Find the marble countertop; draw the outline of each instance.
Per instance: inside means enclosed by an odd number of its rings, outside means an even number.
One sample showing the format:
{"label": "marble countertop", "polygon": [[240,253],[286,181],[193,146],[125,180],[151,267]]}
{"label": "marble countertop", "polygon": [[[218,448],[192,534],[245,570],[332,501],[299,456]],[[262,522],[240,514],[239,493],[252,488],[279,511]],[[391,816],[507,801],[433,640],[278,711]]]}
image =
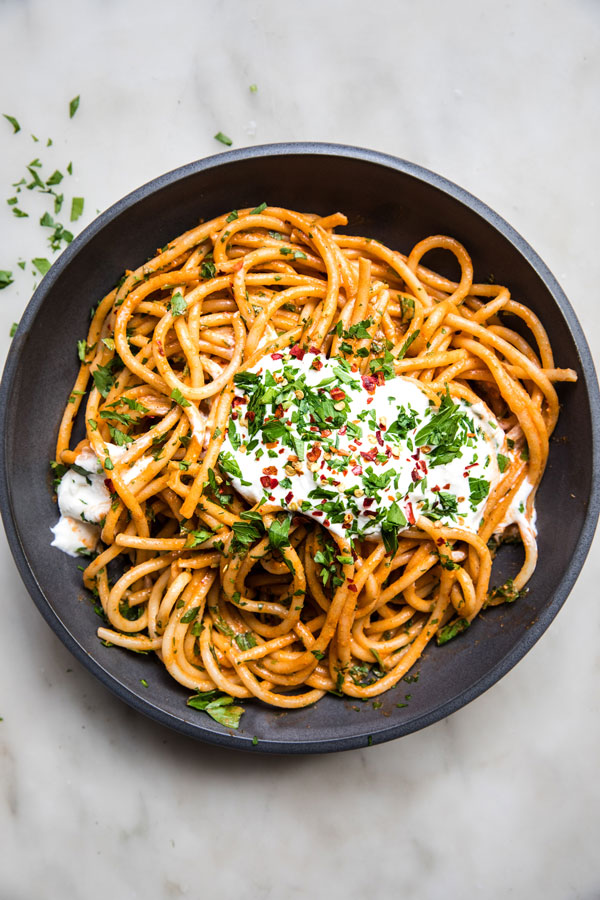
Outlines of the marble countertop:
{"label": "marble countertop", "polygon": [[[508,898],[592,900],[600,895],[599,710],[600,545],[598,537],[567,605],[528,656],[494,688],[447,720],[396,742],[335,756],[292,758],[249,756],[196,744],[145,719],[114,698],[73,659],[40,617],[21,583],[3,536],[0,540],[2,645],[0,672],[0,900],[199,897],[204,893],[239,900],[298,898]],[[589,0],[509,0],[503,3],[310,0],[285,4],[271,0],[176,0],[169,4],[139,0],[11,0],[0,3],[2,109],[21,121],[21,133],[0,119],[0,147],[5,196],[34,156],[58,168],[73,160],[73,174],[64,191],[86,197],[77,231],[120,196],[166,170],[224,149],[212,136],[221,129],[239,146],[275,141],[322,140],[369,146],[420,163],[458,182],[506,217],[537,250],[566,289],[598,360],[600,348],[599,208],[600,5]],[[34,278],[14,261],[48,255],[37,214],[19,220],[1,203],[2,269],[16,269],[15,283],[0,293],[0,344],[4,359],[12,321],[17,321],[30,295]],[[68,103],[78,93],[82,99],[75,118],[69,120]]]}

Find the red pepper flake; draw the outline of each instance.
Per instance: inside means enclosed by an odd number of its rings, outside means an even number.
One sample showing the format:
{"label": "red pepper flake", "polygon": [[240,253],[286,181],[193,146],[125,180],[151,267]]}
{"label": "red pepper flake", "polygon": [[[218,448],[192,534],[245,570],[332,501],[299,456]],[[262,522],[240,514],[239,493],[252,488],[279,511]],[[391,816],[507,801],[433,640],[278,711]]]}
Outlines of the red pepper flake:
{"label": "red pepper flake", "polygon": [[114,488],[112,480],[108,478],[104,478],[104,483],[107,489],[110,493],[114,493]]}
{"label": "red pepper flake", "polygon": [[232,408],[233,409],[234,409],[239,406],[244,404],[247,403],[247,399],[244,397],[234,397],[231,404]]}
{"label": "red pepper flake", "polygon": [[372,403],[374,398],[372,397],[368,397],[366,403],[367,401],[367,405],[368,405]]}
{"label": "red pepper flake", "polygon": [[331,436],[332,432],[332,430],[330,429],[322,429],[321,432],[321,436],[323,437],[327,437]]}
{"label": "red pepper flake", "polygon": [[413,482],[417,482],[423,479],[423,475],[419,472],[417,467],[416,467],[412,470],[411,474],[411,478]]}
{"label": "red pepper flake", "polygon": [[412,503],[408,501],[407,505],[408,511],[408,520],[409,524],[413,525],[416,521],[413,509]]}
{"label": "red pepper flake", "polygon": [[160,340],[156,340],[157,349],[160,356],[165,356],[162,343]]}
{"label": "red pepper flake", "polygon": [[353,592],[357,593],[358,591],[357,587],[354,582],[349,581],[348,584],[348,589],[352,591]]}
{"label": "red pepper flake", "polygon": [[288,503],[293,499],[293,493],[294,492],[290,491],[286,494],[285,498],[285,502]]}
{"label": "red pepper flake", "polygon": [[379,445],[383,447],[383,439],[380,430],[376,430],[375,433],[376,439]]}
{"label": "red pepper flake", "polygon": [[290,348],[290,355],[300,360],[304,358],[306,351],[299,345],[295,345]]}
{"label": "red pepper flake", "polygon": [[367,507],[371,505],[374,502],[374,498],[364,498],[363,501],[363,506]]}
{"label": "red pepper flake", "polygon": [[446,543],[444,538],[441,537],[436,540],[436,544],[439,546],[443,546]]}
{"label": "red pepper flake", "polygon": [[315,347],[316,346],[312,346],[309,348],[309,352],[316,355],[317,354],[321,353],[320,352],[319,348]]}
{"label": "red pepper flake", "polygon": [[308,461],[312,463],[316,462],[319,458],[321,454],[321,448],[317,443],[313,444],[311,449],[307,452],[306,457]]}
{"label": "red pepper flake", "polygon": [[440,488],[438,485],[431,487],[432,492],[440,492],[441,489]]}
{"label": "red pepper flake", "polygon": [[282,404],[278,404],[274,412],[274,418],[279,419],[283,418],[284,412]]}
{"label": "red pepper flake", "polygon": [[311,365],[311,368],[317,371],[320,371],[323,367],[323,362],[319,359],[314,359]]}
{"label": "red pepper flake", "polygon": [[373,447],[370,451],[366,452],[361,452],[360,454],[365,460],[370,461],[375,461],[377,454],[377,447]]}
{"label": "red pepper flake", "polygon": [[314,510],[312,513],[312,515],[321,517],[324,513],[322,511],[318,510]]}
{"label": "red pepper flake", "polygon": [[374,393],[375,390],[378,384],[378,379],[370,375],[362,375],[361,377],[363,388],[369,393]]}
{"label": "red pepper flake", "polygon": [[279,360],[283,358],[283,355],[280,353],[273,353],[272,352],[271,357],[273,360]]}
{"label": "red pepper flake", "polygon": [[338,402],[346,398],[346,393],[342,389],[338,387],[331,388],[331,396],[334,401]]}
{"label": "red pepper flake", "polygon": [[260,477],[260,482],[263,487],[267,489],[269,489],[271,480],[269,475],[265,475]]}
{"label": "red pepper flake", "polygon": [[443,486],[444,490],[449,490],[450,488],[450,483],[448,483]]}
{"label": "red pepper flake", "polygon": [[262,472],[266,475],[275,475],[277,474],[277,470],[276,466],[272,465],[263,468]]}
{"label": "red pepper flake", "polygon": [[323,524],[324,524],[325,527],[329,527],[331,524],[330,520],[326,519],[325,519]]}
{"label": "red pepper flake", "polygon": [[256,415],[254,411],[248,411],[247,416],[248,420],[252,423],[255,419],[255,415]]}
{"label": "red pepper flake", "polygon": [[357,476],[361,476],[363,472],[363,468],[359,465],[355,465],[351,470],[353,474]]}
{"label": "red pepper flake", "polygon": [[343,436],[344,435],[345,435],[347,431],[347,427],[348,426],[344,425],[339,429],[339,431],[338,433]]}

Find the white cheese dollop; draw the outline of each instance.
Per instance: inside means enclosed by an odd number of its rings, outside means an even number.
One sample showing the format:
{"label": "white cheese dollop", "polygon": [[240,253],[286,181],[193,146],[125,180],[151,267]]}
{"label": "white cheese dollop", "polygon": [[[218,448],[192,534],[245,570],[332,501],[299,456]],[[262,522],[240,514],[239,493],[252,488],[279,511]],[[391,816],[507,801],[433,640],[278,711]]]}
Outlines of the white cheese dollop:
{"label": "white cheese dollop", "polygon": [[57,488],[57,498],[61,516],[58,522],[51,530],[55,536],[51,544],[71,556],[76,556],[94,550],[98,542],[100,531],[98,524],[110,509],[110,495],[104,483],[105,475],[96,455],[90,450],[84,450],[75,458],[75,465],[85,471],[85,475],[70,468],[62,478]]}
{"label": "white cheese dollop", "polygon": [[[477,532],[488,495],[501,477],[497,455],[509,456],[502,428],[482,401],[474,404],[448,397],[440,409],[434,405],[416,379],[390,375],[384,379],[352,372],[345,360],[295,348],[266,356],[237,380],[228,433],[219,460],[237,490],[252,504],[263,500],[287,510],[303,512],[336,534],[348,537],[380,536],[389,524],[408,528],[419,515]],[[435,441],[435,426],[444,410],[457,426],[453,451]],[[421,430],[431,425],[426,440]],[[260,394],[264,404],[255,404]]]}
{"label": "white cheese dollop", "polygon": [[527,515],[527,502],[533,488],[533,484],[528,479],[524,479],[507,510],[503,520],[495,531],[501,532],[510,525],[516,524],[521,531],[530,532],[534,538],[537,537],[537,513],[534,505],[530,519]]}
{"label": "white cheese dollop", "polygon": [[[57,488],[57,499],[61,515],[57,524],[51,528],[54,538],[51,544],[71,556],[76,556],[95,550],[100,536],[99,524],[109,511],[111,506],[111,496],[106,484],[107,476],[93,450],[84,449],[75,459],[75,465],[87,474],[79,472],[72,468],[65,473]],[[153,460],[151,456],[143,456],[123,472],[123,481],[129,483],[142,473]],[[109,455],[113,462],[121,461],[127,454],[127,447],[107,444]]]}

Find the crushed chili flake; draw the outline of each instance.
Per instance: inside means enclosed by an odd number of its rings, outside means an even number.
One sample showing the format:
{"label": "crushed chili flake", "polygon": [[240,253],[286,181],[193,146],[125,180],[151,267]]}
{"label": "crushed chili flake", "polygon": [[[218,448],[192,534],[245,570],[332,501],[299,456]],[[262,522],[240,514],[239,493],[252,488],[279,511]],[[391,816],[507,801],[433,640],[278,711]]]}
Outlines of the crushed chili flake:
{"label": "crushed chili flake", "polygon": [[321,454],[321,448],[317,443],[313,444],[311,449],[307,452],[306,457],[309,462],[316,462],[319,458]]}
{"label": "crushed chili flake", "polygon": [[368,393],[373,393],[378,385],[378,379],[373,376],[369,375],[362,375],[361,379],[363,387]]}

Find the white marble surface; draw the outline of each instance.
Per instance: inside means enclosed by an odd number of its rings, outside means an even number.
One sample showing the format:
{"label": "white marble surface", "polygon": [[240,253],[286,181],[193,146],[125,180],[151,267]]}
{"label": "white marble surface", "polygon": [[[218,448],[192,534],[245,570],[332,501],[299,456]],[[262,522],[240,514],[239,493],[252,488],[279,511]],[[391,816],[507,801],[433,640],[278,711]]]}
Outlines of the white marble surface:
{"label": "white marble surface", "polygon": [[[215,750],[173,735],[124,707],[71,658],[29,601],[2,537],[0,706],[0,900],[215,897],[257,900],[264,898],[494,898],[594,899],[600,896],[599,679],[599,540],[566,606],[537,646],[500,684],[449,719],[395,743],[323,758],[259,758]],[[592,0],[515,0],[498,3],[358,0],[144,2],[140,0],[1,0],[0,110],[17,116],[24,130],[13,138],[4,119],[0,123],[3,190],[37,154],[58,167],[73,159],[75,192],[87,198],[82,225],[129,190],[168,169],[223,149],[211,136],[221,128],[236,145],[312,138],[374,147],[419,162],[457,181],[499,211],[527,237],[561,281],[581,320],[597,360],[600,347],[598,218],[600,122],[600,5]],[[2,270],[22,256],[43,256],[44,238],[35,218],[15,220],[1,202]],[[0,293],[0,340],[6,352],[9,328],[27,302],[30,278]],[[82,106],[70,122],[67,102],[79,92]],[[30,131],[56,141],[49,151],[29,138]]]}

